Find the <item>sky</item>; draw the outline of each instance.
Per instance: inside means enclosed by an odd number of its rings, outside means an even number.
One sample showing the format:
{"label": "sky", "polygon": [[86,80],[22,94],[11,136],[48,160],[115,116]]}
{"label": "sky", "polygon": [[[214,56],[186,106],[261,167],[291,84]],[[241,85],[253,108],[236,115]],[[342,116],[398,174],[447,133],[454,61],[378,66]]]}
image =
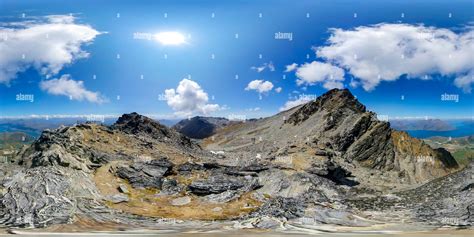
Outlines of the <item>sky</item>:
{"label": "sky", "polygon": [[244,118],[265,117],[308,101],[333,88],[347,88],[370,110],[382,116],[399,117],[472,118],[474,113],[474,27],[474,1],[407,0],[365,1],[334,0],[322,1],[144,1],[36,1],[0,0],[0,117],[20,117],[36,115],[70,115],[89,114],[116,115],[133,112],[164,118],[178,118],[199,115]]}

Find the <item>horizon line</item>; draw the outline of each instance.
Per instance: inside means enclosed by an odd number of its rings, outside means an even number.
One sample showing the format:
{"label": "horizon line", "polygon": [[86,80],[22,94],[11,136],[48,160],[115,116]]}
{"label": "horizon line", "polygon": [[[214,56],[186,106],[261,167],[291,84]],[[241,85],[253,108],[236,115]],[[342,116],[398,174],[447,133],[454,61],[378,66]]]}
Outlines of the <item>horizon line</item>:
{"label": "horizon line", "polygon": [[[118,114],[90,114],[31,114],[27,115],[7,116],[0,116],[0,119],[12,120],[15,119],[47,119],[45,120],[54,119],[68,119],[79,118],[91,120],[93,121],[99,118],[103,119],[118,118],[124,114],[128,113]],[[468,116],[455,116],[451,117],[435,116],[400,116],[378,115],[377,113],[377,118],[380,120],[426,120],[433,119],[454,120],[465,119],[474,120],[474,115]],[[168,120],[188,119],[194,117],[207,117],[222,118],[222,116],[202,115],[183,116],[156,114],[149,114],[145,113],[140,115],[159,120],[163,120],[170,119]],[[264,118],[274,116],[272,115],[263,117],[261,116],[249,118],[246,119]]]}

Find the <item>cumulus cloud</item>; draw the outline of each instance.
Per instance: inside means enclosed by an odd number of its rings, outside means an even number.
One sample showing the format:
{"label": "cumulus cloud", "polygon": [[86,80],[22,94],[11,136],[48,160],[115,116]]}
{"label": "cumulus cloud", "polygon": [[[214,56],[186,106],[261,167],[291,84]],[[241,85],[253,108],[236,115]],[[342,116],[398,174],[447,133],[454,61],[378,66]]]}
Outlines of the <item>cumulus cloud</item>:
{"label": "cumulus cloud", "polygon": [[463,91],[467,93],[471,93],[472,89],[472,84],[474,84],[474,70],[471,70],[468,74],[463,76],[459,76],[454,80],[454,84],[458,87],[462,89],[463,89]]}
{"label": "cumulus cloud", "polygon": [[274,90],[278,93],[280,93],[282,91],[282,87],[279,87]]}
{"label": "cumulus cloud", "polygon": [[65,65],[69,64],[78,59],[88,57],[88,53],[81,49],[82,45],[92,42],[96,36],[101,33],[88,25],[74,23],[75,17],[67,15],[50,15],[32,20],[21,22],[0,25],[0,83],[7,84],[16,77],[18,73],[32,67],[39,71],[42,75],[48,77],[57,74]]}
{"label": "cumulus cloud", "polygon": [[100,93],[87,90],[84,86],[83,81],[77,81],[73,80],[69,74],[65,74],[58,79],[45,80],[40,82],[40,88],[50,94],[55,95],[61,95],[69,97],[72,100],[82,101],[84,100],[95,103],[102,103],[107,101],[106,97],[101,96]]}
{"label": "cumulus cloud", "polygon": [[317,83],[321,83],[325,89],[341,88],[343,87],[344,75],[344,70],[338,67],[332,65],[328,63],[314,61],[310,63],[306,63],[302,65],[296,69],[297,83],[299,85],[313,85]]}
{"label": "cumulus cloud", "polygon": [[296,70],[298,66],[298,64],[294,63],[293,64],[287,65],[286,68],[285,72],[290,72]]}
{"label": "cumulus cloud", "polygon": [[177,115],[184,116],[189,116],[193,114],[202,114],[207,115],[213,112],[220,110],[222,108],[217,104],[208,104],[209,98],[207,93],[201,88],[199,84],[194,81],[187,79],[182,79],[176,89],[165,89],[165,96],[168,105],[175,111]]}
{"label": "cumulus cloud", "polygon": [[316,55],[329,63],[343,68],[356,77],[364,89],[369,91],[373,89],[382,81],[394,81],[405,75],[410,78],[430,79],[432,75],[452,76],[456,78],[454,84],[468,93],[474,81],[473,77],[474,67],[474,40],[472,28],[459,34],[448,29],[405,24],[380,24],[371,26],[362,26],[351,30],[337,29],[331,29],[331,35],[326,46],[315,48]]}
{"label": "cumulus cloud", "polygon": [[274,70],[275,72],[275,67],[272,62],[268,62],[270,63],[265,63],[260,66],[256,67],[258,66],[252,66],[251,68],[252,70],[256,70],[258,73],[262,72],[266,69],[268,68],[268,70],[273,72]]}
{"label": "cumulus cloud", "polygon": [[292,108],[302,104],[304,104],[312,100],[310,97],[308,97],[302,96],[295,100],[290,100],[285,103],[279,110],[281,111],[285,111]]}
{"label": "cumulus cloud", "polygon": [[254,80],[250,82],[245,89],[246,90],[254,90],[260,93],[265,93],[271,91],[274,86],[270,81],[256,80]]}

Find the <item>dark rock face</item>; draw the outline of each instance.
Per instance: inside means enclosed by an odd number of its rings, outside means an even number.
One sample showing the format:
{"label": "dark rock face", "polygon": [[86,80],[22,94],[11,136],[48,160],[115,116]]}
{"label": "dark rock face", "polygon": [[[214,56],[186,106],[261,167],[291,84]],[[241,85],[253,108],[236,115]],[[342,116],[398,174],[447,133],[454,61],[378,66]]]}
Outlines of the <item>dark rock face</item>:
{"label": "dark rock face", "polygon": [[203,165],[187,162],[182,164],[177,167],[178,172],[190,172],[194,170],[202,170],[204,169]]}
{"label": "dark rock face", "polygon": [[[214,170],[212,175],[206,179],[196,180],[191,183],[188,188],[191,192],[197,195],[202,195],[219,194],[228,191],[238,191],[241,193],[249,192],[256,189],[262,187],[259,183],[257,178],[249,176],[244,177],[240,176],[225,175],[225,169],[221,169],[217,170]],[[219,197],[215,198],[219,200]]]}
{"label": "dark rock face", "polygon": [[160,159],[154,160],[147,162],[136,162],[129,166],[131,167],[119,167],[116,172],[116,175],[121,178],[128,180],[132,187],[137,188],[156,188],[160,189],[162,185],[162,178],[170,173],[173,166],[167,159],[164,158]]}
{"label": "dark rock face", "polygon": [[244,187],[244,184],[237,179],[226,176],[213,176],[205,180],[197,180],[191,183],[188,187],[190,191],[198,195],[203,195],[216,194],[224,192],[228,190],[237,190]]}
{"label": "dark rock face", "polygon": [[439,159],[443,164],[445,167],[450,168],[458,168],[459,165],[451,154],[450,152],[443,148],[437,148],[436,150],[435,148],[436,157],[439,157]]}
{"label": "dark rock face", "polygon": [[318,175],[319,176],[324,177],[334,182],[338,185],[355,186],[359,184],[358,182],[350,179],[352,177],[351,173],[340,166],[330,161],[327,162],[322,164],[318,166],[314,166],[307,170],[309,173]]}
{"label": "dark rock face", "polygon": [[[364,125],[360,125],[362,129],[356,127],[353,134],[348,136],[354,138],[347,147],[345,154],[346,159],[350,160],[354,159],[371,168],[383,170],[392,170],[396,166],[394,165],[395,153],[391,139],[391,130],[388,123],[373,120],[367,120],[367,121]],[[339,136],[343,138],[343,135]]]}
{"label": "dark rock face", "polygon": [[175,195],[181,192],[185,189],[185,186],[181,184],[178,183],[175,179],[165,178],[162,181],[161,191],[160,194],[169,195]]}
{"label": "dark rock face", "polygon": [[191,138],[200,139],[202,139],[210,136],[214,134],[216,129],[215,125],[212,124],[207,121],[199,119],[198,117],[194,117],[196,118],[192,118],[190,122],[186,124],[183,124],[183,126],[179,126],[181,122],[174,126],[175,129],[179,132]]}

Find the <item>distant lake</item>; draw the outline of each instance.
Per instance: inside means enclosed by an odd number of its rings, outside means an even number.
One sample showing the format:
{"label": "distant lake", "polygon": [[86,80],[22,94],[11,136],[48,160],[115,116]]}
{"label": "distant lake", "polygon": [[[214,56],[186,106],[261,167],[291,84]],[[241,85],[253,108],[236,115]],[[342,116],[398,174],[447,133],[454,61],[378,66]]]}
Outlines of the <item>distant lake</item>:
{"label": "distant lake", "polygon": [[450,131],[439,131],[417,130],[407,130],[406,132],[410,134],[412,136],[418,138],[426,138],[435,136],[452,137],[462,137],[472,135],[474,135],[474,122],[472,121],[463,121],[456,120],[452,121],[446,121],[450,124],[455,127],[455,129]]}
{"label": "distant lake", "polygon": [[41,133],[41,131],[36,129],[31,128],[16,124],[0,124],[0,132],[23,132],[29,135],[34,137],[38,137]]}

